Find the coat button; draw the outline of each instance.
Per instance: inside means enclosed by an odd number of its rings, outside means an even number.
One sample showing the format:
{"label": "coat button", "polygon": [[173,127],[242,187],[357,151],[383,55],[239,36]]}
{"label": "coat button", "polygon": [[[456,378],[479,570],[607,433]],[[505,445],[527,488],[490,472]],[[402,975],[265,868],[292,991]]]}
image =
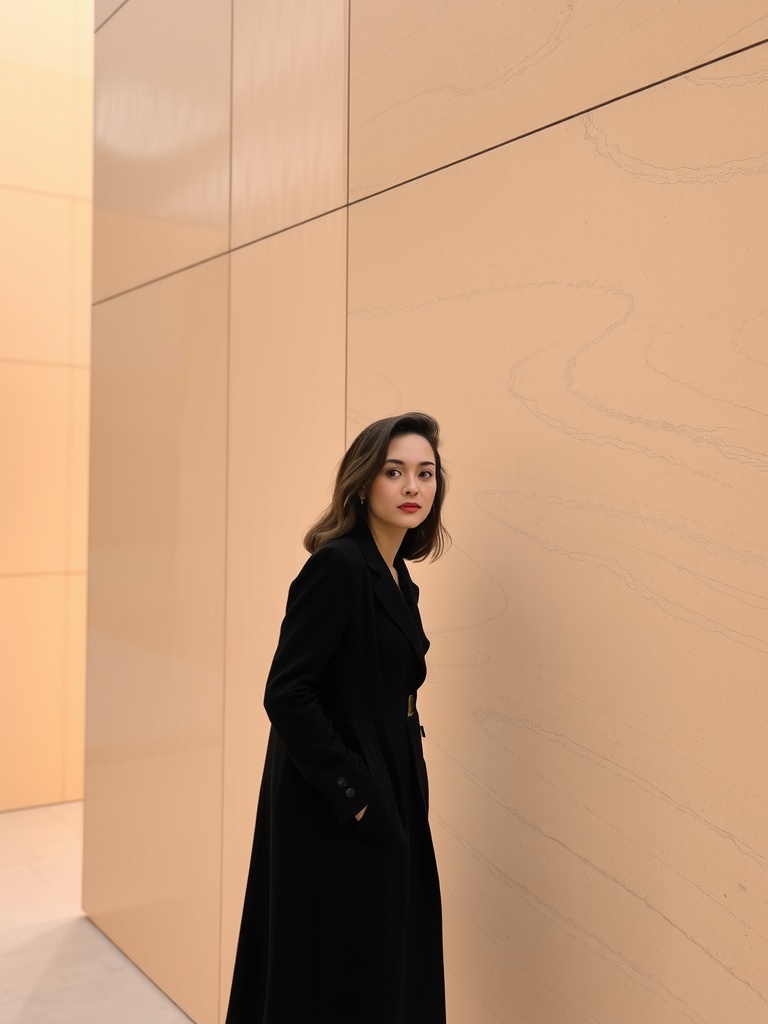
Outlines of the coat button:
{"label": "coat button", "polygon": [[347,786],[347,782],[346,778],[340,776],[337,780],[337,785],[341,788],[343,788]]}
{"label": "coat button", "polygon": [[346,798],[351,798],[355,796],[355,792],[354,788],[351,787],[346,789],[345,794]]}

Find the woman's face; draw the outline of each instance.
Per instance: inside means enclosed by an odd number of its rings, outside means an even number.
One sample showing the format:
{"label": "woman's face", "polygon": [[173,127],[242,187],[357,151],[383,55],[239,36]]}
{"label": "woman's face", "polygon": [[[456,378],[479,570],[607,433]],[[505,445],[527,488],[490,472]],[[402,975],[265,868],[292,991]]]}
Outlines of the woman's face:
{"label": "woman's face", "polygon": [[416,433],[394,437],[390,442],[385,463],[364,496],[367,500],[369,524],[374,527],[406,529],[418,526],[427,518],[435,499],[437,485],[435,456],[429,441]]}

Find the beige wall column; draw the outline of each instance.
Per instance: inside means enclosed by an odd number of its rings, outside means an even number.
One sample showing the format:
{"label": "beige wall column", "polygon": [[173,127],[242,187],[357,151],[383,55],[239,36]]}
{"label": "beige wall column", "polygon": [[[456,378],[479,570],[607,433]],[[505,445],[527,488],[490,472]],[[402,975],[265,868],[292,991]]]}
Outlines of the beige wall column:
{"label": "beige wall column", "polygon": [[88,411],[90,339],[92,8],[89,0],[0,4],[0,345],[0,764],[0,810],[82,798],[83,780],[84,660],[85,635]]}

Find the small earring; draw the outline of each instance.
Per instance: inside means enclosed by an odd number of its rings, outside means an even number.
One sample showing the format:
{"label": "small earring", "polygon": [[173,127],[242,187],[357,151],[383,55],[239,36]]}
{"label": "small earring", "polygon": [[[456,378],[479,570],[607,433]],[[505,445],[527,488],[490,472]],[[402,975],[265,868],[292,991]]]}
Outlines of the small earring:
{"label": "small earring", "polygon": [[365,500],[364,497],[360,496],[359,500],[360,502],[360,507],[363,508],[364,508],[365,504]]}

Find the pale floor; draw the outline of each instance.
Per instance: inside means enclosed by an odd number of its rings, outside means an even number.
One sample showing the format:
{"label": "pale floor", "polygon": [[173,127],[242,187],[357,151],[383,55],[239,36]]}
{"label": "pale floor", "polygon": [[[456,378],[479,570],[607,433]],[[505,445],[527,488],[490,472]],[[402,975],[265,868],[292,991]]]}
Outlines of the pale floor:
{"label": "pale floor", "polygon": [[0,1024],[189,1024],[189,1018],[167,997],[84,916],[80,907],[82,843],[82,803],[77,802],[19,811],[0,813]]}

